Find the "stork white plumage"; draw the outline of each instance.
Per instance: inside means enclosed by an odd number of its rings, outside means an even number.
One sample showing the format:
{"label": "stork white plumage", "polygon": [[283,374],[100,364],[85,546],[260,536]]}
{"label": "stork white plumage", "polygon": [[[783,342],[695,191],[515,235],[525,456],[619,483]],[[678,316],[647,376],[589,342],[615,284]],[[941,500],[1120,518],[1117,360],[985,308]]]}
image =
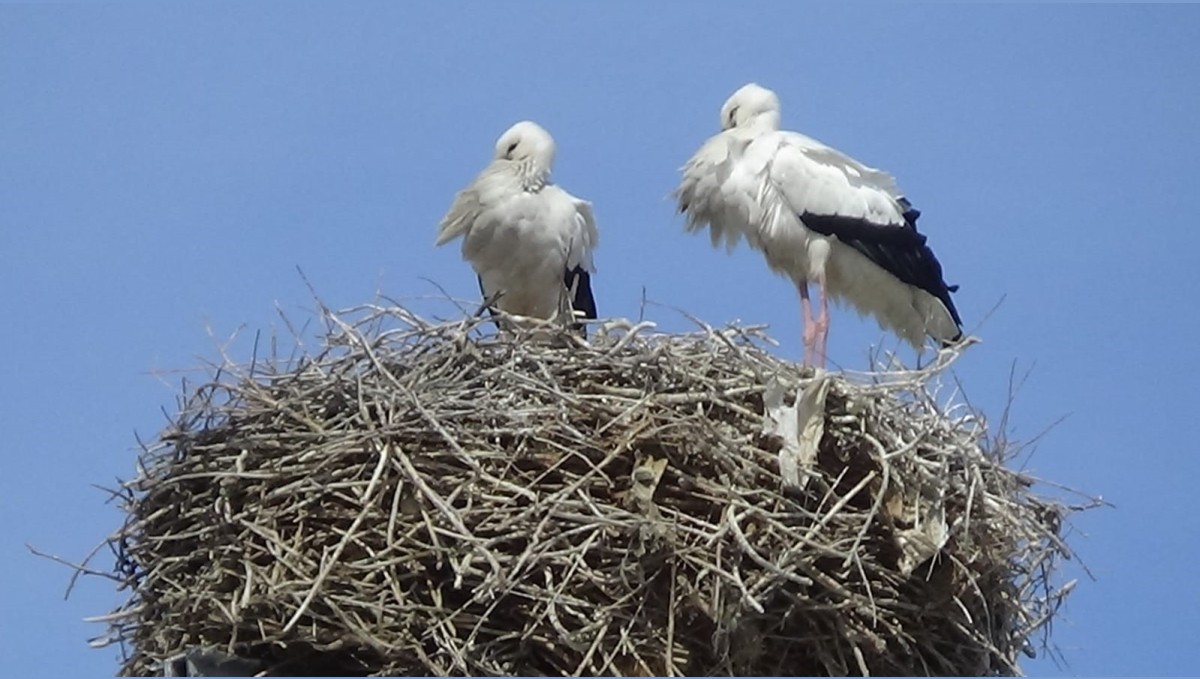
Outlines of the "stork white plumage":
{"label": "stork white plumage", "polygon": [[[800,133],[780,130],[780,106],[776,93],[751,82],[735,92],[721,108],[721,132],[707,140],[682,169],[683,178],[675,194],[690,233],[708,227],[714,247],[724,241],[730,251],[744,236],[750,246],[762,252],[771,270],[792,278],[800,293],[804,327],[805,364],[825,365],[828,330],[828,296],[847,301],[862,314],[869,314],[920,351],[928,337],[945,345],[961,339],[961,320],[949,294],[958,288],[944,283],[941,266],[915,225],[919,214],[903,195],[889,174],[867,166]],[[807,283],[816,282],[818,315],[813,316]]]}
{"label": "stork white plumage", "polygon": [[[592,252],[598,244],[598,233],[591,205],[551,183],[550,176],[556,149],[554,141],[547,131],[535,123],[523,120],[505,131],[496,142],[494,159],[469,186],[459,192],[439,225],[435,245],[439,246],[461,236],[463,257],[474,267],[484,297],[509,315],[549,320],[565,310],[586,319],[596,319],[596,309],[589,278],[594,269]],[[582,323],[575,326],[586,335]]]}

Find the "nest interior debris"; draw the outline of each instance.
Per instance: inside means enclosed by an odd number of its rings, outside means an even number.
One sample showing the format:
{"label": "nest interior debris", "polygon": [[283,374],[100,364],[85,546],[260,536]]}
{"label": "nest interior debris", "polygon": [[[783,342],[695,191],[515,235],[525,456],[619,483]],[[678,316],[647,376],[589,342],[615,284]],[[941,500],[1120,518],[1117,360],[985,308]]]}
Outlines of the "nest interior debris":
{"label": "nest interior debris", "polygon": [[[939,395],[941,366],[856,380],[813,373],[770,355],[760,328],[733,326],[678,335],[656,333],[646,324],[610,323],[587,342],[568,335],[480,334],[481,318],[433,323],[399,307],[372,307],[326,314],[322,344],[306,354],[222,364],[205,384],[185,388],[175,421],[143,452],[138,476],[123,485],[127,521],[110,539],[127,602],[108,617],[104,642],[122,644],[125,675],[160,674],[165,661],[192,648],[219,648],[273,674],[404,675],[942,675],[1019,674],[1019,660],[1070,589],[1054,585],[1054,566],[1070,554],[1060,534],[1067,507],[1035,494],[1030,479],[1004,466],[1009,451],[974,410]],[[791,441],[771,421],[809,411],[820,380],[820,414]],[[788,459],[798,442],[809,454]]]}

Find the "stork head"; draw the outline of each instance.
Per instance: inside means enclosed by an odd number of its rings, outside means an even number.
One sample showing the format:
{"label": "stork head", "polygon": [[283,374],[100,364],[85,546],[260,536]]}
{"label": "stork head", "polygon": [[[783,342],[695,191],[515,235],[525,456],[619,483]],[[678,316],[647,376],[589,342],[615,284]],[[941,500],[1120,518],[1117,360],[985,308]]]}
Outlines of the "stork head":
{"label": "stork head", "polygon": [[749,83],[737,90],[723,105],[721,111],[721,127],[722,131],[737,128],[758,128],[770,130],[779,130],[780,118],[780,106],[778,98],[774,92],[754,83]]}
{"label": "stork head", "polygon": [[544,128],[531,121],[521,121],[512,126],[501,135],[496,144],[494,157],[499,160],[510,160],[538,174],[548,174],[553,164],[556,149],[554,140]]}

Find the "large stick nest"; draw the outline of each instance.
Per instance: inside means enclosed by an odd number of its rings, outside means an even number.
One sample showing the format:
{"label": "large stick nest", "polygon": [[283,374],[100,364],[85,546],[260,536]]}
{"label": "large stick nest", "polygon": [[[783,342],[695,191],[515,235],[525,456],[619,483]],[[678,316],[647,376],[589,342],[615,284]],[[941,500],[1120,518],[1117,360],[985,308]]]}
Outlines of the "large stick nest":
{"label": "large stick nest", "polygon": [[[769,354],[757,329],[737,327],[672,336],[614,323],[586,342],[566,334],[482,336],[479,319],[433,324],[399,308],[371,307],[325,317],[323,346],[304,355],[221,365],[206,385],[186,388],[177,419],[142,455],[139,477],[125,484],[126,525],[111,538],[129,602],[108,617],[108,640],[126,648],[125,675],[159,674],[166,659],[189,649],[214,647],[252,661],[267,674],[410,675],[671,675],[1018,674],[1018,659],[1070,589],[1053,587],[1049,575],[1068,550],[1059,537],[1065,507],[1032,494],[1032,480],[1004,467],[1007,445],[965,404],[938,403],[939,367],[856,379],[815,375]],[[790,427],[763,426],[805,412],[787,406],[802,391],[811,417]]]}

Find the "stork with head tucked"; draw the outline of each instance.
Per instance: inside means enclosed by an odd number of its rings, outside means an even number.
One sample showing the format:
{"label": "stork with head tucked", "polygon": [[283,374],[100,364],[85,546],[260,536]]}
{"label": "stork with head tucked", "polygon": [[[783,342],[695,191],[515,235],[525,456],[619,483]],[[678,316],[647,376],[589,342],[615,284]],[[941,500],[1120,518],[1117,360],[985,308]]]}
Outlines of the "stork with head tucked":
{"label": "stork with head tucked", "polygon": [[[889,174],[867,166],[800,133],[780,130],[780,106],[776,93],[751,82],[735,92],[721,108],[721,132],[707,140],[682,169],[683,178],[675,194],[690,233],[708,227],[714,247],[723,241],[731,251],[743,236],[752,247],[762,252],[771,270],[790,277],[799,289],[804,327],[805,364],[825,365],[829,321],[828,296],[847,301],[862,314],[869,314],[920,351],[928,337],[944,345],[961,339],[961,320],[949,294],[958,288],[945,284],[940,264],[915,225],[920,213],[906,200]],[[817,283],[817,314],[813,315],[808,283]]]}
{"label": "stork with head tucked", "polygon": [[[594,271],[592,253],[599,241],[591,204],[573,196],[549,181],[556,149],[551,134],[533,122],[522,121],[507,129],[496,143],[494,159],[471,184],[457,194],[449,210],[440,223],[435,246],[463,237],[462,255],[475,269],[484,298],[509,315],[549,320],[564,310],[584,319],[596,319],[596,308],[590,285],[590,274]],[[575,324],[579,331],[586,333],[582,323]]]}

